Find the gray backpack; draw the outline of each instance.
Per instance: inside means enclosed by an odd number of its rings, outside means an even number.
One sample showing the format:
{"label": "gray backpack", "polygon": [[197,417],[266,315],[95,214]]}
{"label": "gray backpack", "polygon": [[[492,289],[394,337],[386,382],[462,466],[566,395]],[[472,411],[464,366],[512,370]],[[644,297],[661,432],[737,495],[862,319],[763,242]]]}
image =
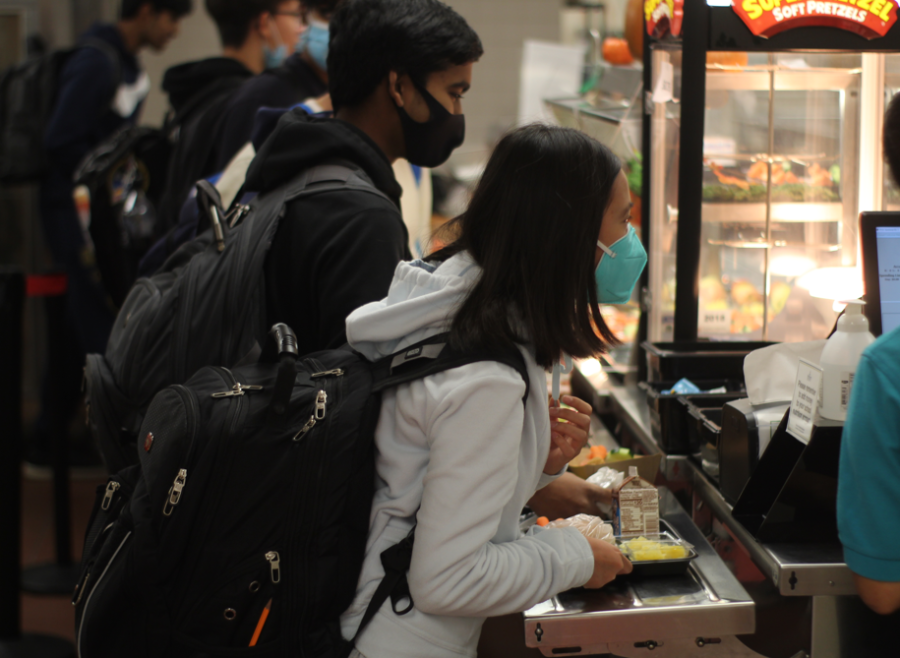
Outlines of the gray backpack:
{"label": "gray backpack", "polygon": [[301,197],[337,190],[355,190],[387,198],[362,170],[343,164],[324,164],[304,171],[288,184],[254,199],[249,206],[235,206],[230,217],[220,217],[213,208],[212,228],[178,249],[152,277],[139,279],[131,289],[115,321],[105,354],[88,354],[85,370],[85,381],[89,423],[111,473],[136,463],[135,441],[147,408],[156,393],[171,385],[185,382],[204,365],[229,367],[255,362],[268,330],[266,325],[264,262],[287,203]]}

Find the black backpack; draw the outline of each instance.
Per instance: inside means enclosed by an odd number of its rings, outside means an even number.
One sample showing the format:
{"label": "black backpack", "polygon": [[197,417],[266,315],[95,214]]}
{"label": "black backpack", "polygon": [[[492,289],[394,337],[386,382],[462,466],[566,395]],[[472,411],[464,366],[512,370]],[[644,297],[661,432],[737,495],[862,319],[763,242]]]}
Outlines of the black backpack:
{"label": "black backpack", "polygon": [[89,38],[74,48],[54,51],[44,55],[30,58],[5,70],[0,77],[0,182],[11,183],[33,182],[40,179],[47,172],[49,165],[44,143],[46,129],[55,105],[59,75],[65,63],[76,50],[86,47],[97,49],[104,53],[114,65],[115,75],[114,91],[118,86],[122,73],[122,65],[118,53],[108,42],[96,38]]}
{"label": "black backpack", "polygon": [[[517,370],[529,386],[523,354],[514,346],[502,351],[456,352],[446,343],[447,334],[438,335],[373,363],[346,347],[297,358],[295,339],[285,325],[276,325],[279,359],[231,370],[212,366],[200,370],[183,385],[170,386],[155,396],[141,428],[137,449],[140,463],[112,477],[100,488],[86,537],[80,580],[74,594],[78,655],[82,658],[129,657],[238,656],[345,658],[353,645],[341,638],[339,618],[354,598],[365,549],[375,480],[373,439],[384,389],[477,361],[496,360]],[[414,537],[410,537],[381,554],[387,572],[364,616],[360,632],[389,597],[395,613],[404,614],[414,606],[406,580]]]}
{"label": "black backpack", "polygon": [[129,293],[113,325],[105,355],[91,354],[86,358],[85,381],[90,424],[111,473],[136,462],[133,446],[146,410],[154,395],[170,384],[183,383],[201,367],[211,365],[231,367],[245,359],[254,362],[266,335],[264,262],[287,203],[303,196],[338,190],[354,190],[388,198],[378,190],[362,170],[338,163],[307,169],[287,185],[255,198],[248,207],[237,205],[234,216],[219,217],[213,228],[180,247],[153,277],[139,279]]}
{"label": "black backpack", "polygon": [[201,169],[213,146],[206,144],[204,152],[191,138],[212,108],[216,109],[240,82],[241,78],[227,77],[211,83],[197,93],[176,113],[169,112],[162,128],[126,125],[89,152],[76,169],[74,176],[75,184],[85,186],[90,194],[90,233],[94,256],[103,286],[114,306],[120,308],[138,275],[139,263],[163,229],[160,224],[165,200],[173,187],[181,190],[185,183],[190,187],[203,173]]}

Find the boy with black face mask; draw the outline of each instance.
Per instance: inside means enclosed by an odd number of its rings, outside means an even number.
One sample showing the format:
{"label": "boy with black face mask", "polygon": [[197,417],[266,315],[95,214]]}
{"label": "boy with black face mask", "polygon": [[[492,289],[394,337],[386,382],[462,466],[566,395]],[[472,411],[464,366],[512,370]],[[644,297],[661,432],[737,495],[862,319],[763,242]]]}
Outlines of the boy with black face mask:
{"label": "boy with black face mask", "polygon": [[296,331],[301,354],[342,345],[345,341],[345,318],[362,304],[384,298],[397,263],[410,257],[407,232],[399,210],[400,189],[390,164],[401,156],[420,166],[438,166],[463,142],[462,96],[471,83],[472,67],[483,51],[479,38],[461,16],[438,0],[347,0],[331,19],[328,64],[329,86],[336,119],[316,119],[297,109],[283,117],[248,169],[245,189],[267,194],[313,166],[338,162],[361,172],[388,198],[362,191],[323,192],[289,202],[266,261],[267,326],[284,321]]}

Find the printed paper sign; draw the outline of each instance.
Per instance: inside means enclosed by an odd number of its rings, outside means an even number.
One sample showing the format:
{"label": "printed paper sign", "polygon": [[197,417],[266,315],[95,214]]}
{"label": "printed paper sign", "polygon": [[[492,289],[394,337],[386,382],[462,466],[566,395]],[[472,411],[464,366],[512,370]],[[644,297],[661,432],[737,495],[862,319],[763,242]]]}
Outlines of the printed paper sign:
{"label": "printed paper sign", "polygon": [[662,61],[660,65],[658,77],[654,87],[652,98],[654,103],[665,103],[673,100],[674,76],[674,67],[670,62]]}
{"label": "printed paper sign", "polygon": [[733,0],[732,7],[755,36],[769,37],[786,30],[802,27],[817,26],[833,27],[855,33],[867,39],[884,37],[897,20],[898,7],[897,0]]}
{"label": "printed paper sign", "polygon": [[821,367],[801,358],[798,367],[795,388],[790,410],[787,432],[808,446],[816,419],[823,378],[823,371]]}
{"label": "printed paper sign", "polygon": [[730,335],[732,322],[732,311],[728,309],[709,310],[701,305],[699,312],[698,323],[698,328],[701,334],[705,335],[714,334],[726,334]]}

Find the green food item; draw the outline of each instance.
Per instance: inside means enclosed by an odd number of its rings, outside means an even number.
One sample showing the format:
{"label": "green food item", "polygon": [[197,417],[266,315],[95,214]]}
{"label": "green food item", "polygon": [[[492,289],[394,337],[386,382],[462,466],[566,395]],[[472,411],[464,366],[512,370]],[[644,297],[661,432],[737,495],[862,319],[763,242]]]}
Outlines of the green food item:
{"label": "green food item", "polygon": [[791,203],[814,202],[829,202],[838,201],[839,197],[831,188],[822,186],[812,186],[802,183],[794,183],[778,186],[773,188],[772,198],[773,202],[786,202]]}
{"label": "green food item", "polygon": [[766,187],[758,184],[752,184],[748,190],[737,189],[734,193],[733,200],[737,202],[758,202],[765,201],[766,195]]}
{"label": "green food item", "polygon": [[611,462],[627,460],[633,458],[633,454],[629,448],[619,448],[615,450],[610,452],[609,453],[606,459],[607,462]]}
{"label": "green food item", "polygon": [[836,185],[840,185],[841,179],[841,170],[839,165],[835,164],[829,168],[829,173],[833,181]]}
{"label": "green food item", "polygon": [[635,153],[635,157],[630,160],[626,163],[626,176],[630,190],[637,196],[641,196],[642,192],[642,157],[640,153]]}
{"label": "green food item", "polygon": [[709,202],[725,202],[734,200],[736,190],[740,191],[739,188],[733,188],[724,186],[724,185],[713,184],[711,185],[704,185],[703,190],[703,200]]}

